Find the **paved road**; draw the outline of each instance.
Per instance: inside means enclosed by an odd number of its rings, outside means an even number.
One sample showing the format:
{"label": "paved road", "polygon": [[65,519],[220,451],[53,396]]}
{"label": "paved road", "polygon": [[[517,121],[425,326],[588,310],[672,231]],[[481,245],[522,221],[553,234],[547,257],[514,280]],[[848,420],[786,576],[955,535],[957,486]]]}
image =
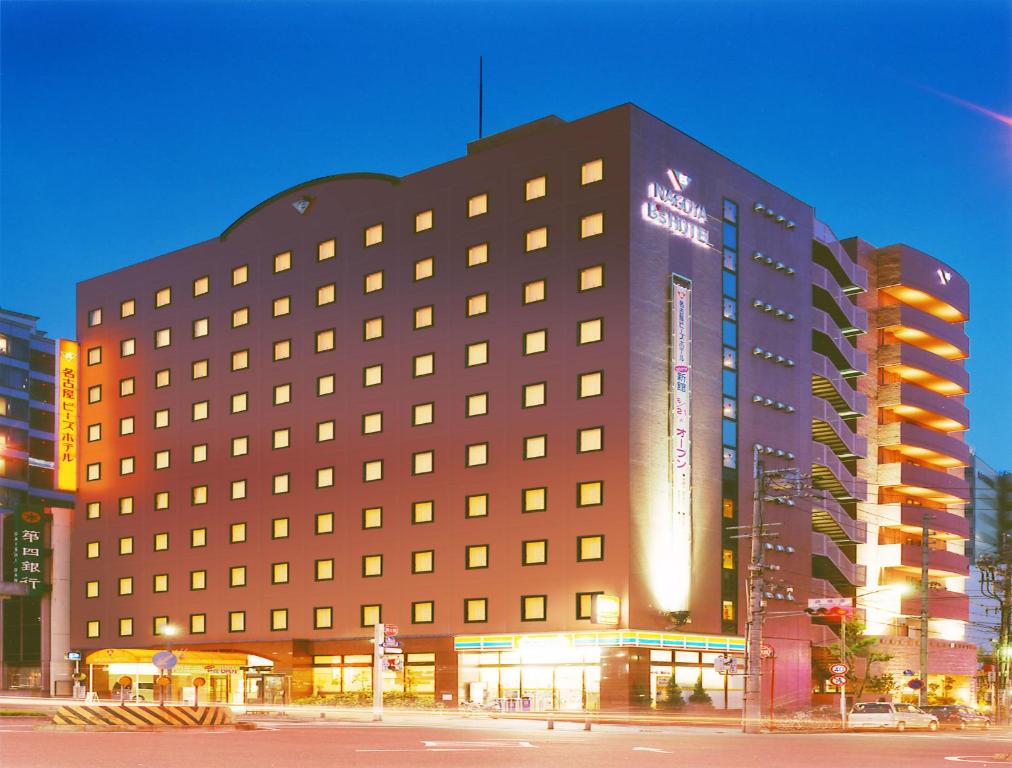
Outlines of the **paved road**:
{"label": "paved road", "polygon": [[526,722],[485,721],[403,725],[282,721],[262,721],[256,731],[217,730],[144,732],[61,732],[33,730],[37,723],[8,717],[0,720],[0,767],[5,768],[170,768],[317,768],[424,768],[428,766],[566,768],[613,768],[617,766],[699,768],[813,768],[957,768],[961,765],[1012,768],[1012,753],[1007,761],[994,756],[1012,752],[1012,732],[917,734],[774,734],[747,736],[733,729],[693,727],[642,728],[625,726],[598,726],[586,733],[579,724],[557,724],[553,732]]}

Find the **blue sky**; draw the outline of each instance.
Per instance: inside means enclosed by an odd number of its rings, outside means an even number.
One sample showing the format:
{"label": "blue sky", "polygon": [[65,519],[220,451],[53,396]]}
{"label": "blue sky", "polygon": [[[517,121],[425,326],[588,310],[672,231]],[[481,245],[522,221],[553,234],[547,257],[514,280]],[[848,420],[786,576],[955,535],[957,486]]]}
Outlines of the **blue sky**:
{"label": "blue sky", "polygon": [[857,234],[878,245],[903,241],[945,260],[970,279],[972,293],[971,442],[992,465],[1012,469],[1009,343],[1012,240],[1012,126],[1012,66],[1008,2],[706,2],[641,3],[323,3],[3,2],[0,111],[0,304],[41,316],[50,334],[73,336],[74,282],[214,236],[244,211],[287,186],[330,173],[363,170],[402,174],[459,156],[476,132],[476,71],[479,52],[486,61],[486,134],[552,113],[569,120],[630,100],[813,205],[840,237]]}

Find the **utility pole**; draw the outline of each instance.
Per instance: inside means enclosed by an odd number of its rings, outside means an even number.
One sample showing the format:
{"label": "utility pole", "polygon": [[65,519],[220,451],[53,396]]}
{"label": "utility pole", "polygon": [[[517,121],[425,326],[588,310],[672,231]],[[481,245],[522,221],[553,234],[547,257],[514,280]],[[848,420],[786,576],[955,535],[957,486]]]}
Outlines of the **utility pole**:
{"label": "utility pole", "polygon": [[921,706],[928,704],[928,689],[929,607],[929,537],[930,533],[928,525],[929,519],[928,511],[924,509],[922,519],[921,581],[920,620],[920,642],[919,647],[920,655],[919,664],[920,668],[919,672],[922,685],[919,691],[919,702]]}
{"label": "utility pole", "polygon": [[759,733],[761,724],[761,660],[763,601],[763,556],[762,537],[763,499],[765,494],[763,466],[760,460],[760,448],[756,445],[753,450],[753,515],[751,537],[751,555],[749,569],[749,617],[747,625],[747,643],[745,689],[743,709],[743,732],[748,733]]}
{"label": "utility pole", "polygon": [[999,603],[997,613],[999,617],[998,634],[998,641],[994,651],[995,681],[994,706],[995,722],[1003,725],[1008,718],[1009,708],[1008,694],[1010,657],[1010,624],[1012,624],[1012,575],[1006,551],[1004,540],[997,556],[990,555],[979,559],[981,594]]}

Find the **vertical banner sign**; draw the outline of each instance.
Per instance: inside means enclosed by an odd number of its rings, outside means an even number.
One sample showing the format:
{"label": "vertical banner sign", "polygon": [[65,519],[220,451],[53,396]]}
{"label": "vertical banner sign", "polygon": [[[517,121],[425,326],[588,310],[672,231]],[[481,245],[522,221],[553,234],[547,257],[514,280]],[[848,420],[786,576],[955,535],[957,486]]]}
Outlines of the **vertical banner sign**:
{"label": "vertical banner sign", "polygon": [[77,342],[60,338],[56,373],[59,389],[57,421],[57,451],[56,489],[64,491],[77,491],[78,423],[78,354],[79,350]]}
{"label": "vertical banner sign", "polygon": [[687,610],[691,576],[692,531],[691,493],[691,329],[690,282],[683,278],[672,275],[672,301],[670,367],[670,459],[673,538],[680,561],[674,564],[678,582],[674,585],[679,605],[676,610]]}
{"label": "vertical banner sign", "polygon": [[18,507],[14,520],[13,565],[15,582],[27,584],[29,596],[36,596],[45,591],[44,568],[44,527],[47,516],[41,508],[24,506]]}

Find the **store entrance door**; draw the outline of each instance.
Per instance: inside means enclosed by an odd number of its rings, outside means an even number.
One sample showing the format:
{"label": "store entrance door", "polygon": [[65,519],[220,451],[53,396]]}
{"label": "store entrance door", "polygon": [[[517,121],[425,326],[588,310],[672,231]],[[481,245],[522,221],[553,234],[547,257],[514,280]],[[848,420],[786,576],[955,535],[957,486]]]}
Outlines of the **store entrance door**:
{"label": "store entrance door", "polygon": [[225,703],[229,702],[230,692],[229,675],[211,675],[209,680],[208,693],[208,701],[214,703],[220,702]]}

